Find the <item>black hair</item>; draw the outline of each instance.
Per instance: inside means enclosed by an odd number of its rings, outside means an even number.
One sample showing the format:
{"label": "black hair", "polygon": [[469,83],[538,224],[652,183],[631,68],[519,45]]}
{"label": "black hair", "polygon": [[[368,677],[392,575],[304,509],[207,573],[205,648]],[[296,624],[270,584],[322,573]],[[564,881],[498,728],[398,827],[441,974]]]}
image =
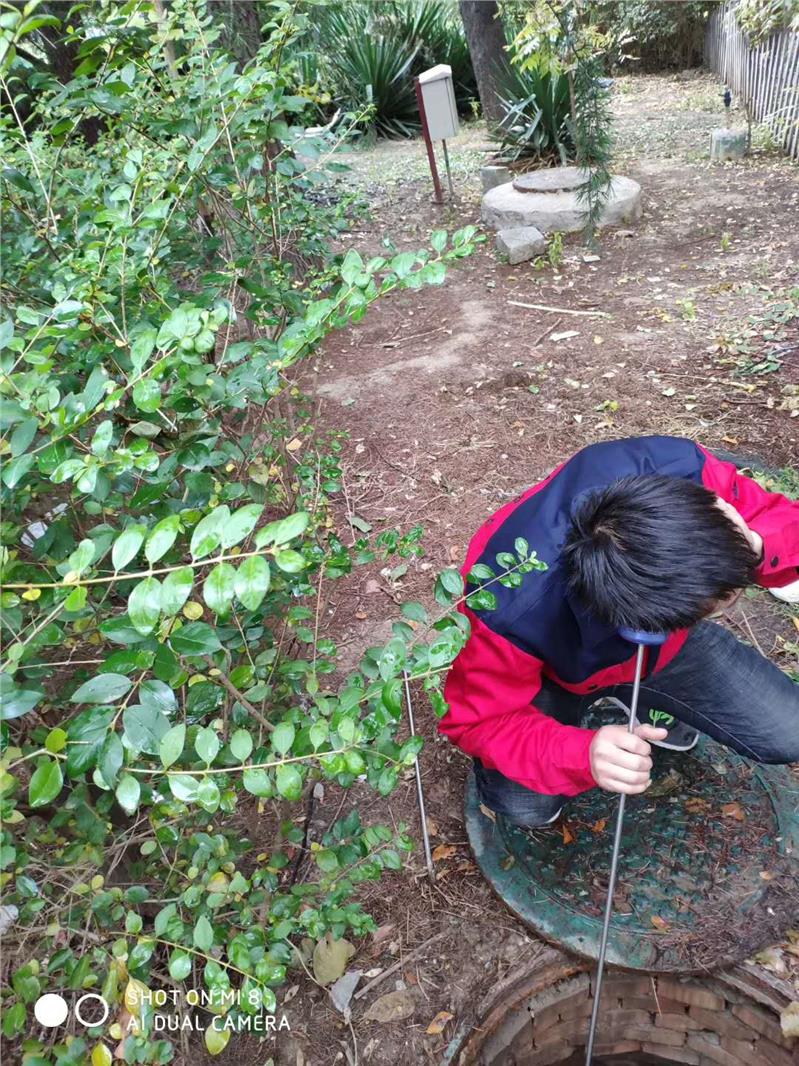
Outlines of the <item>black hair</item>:
{"label": "black hair", "polygon": [[611,625],[662,632],[691,626],[707,615],[719,600],[750,584],[759,559],[744,535],[717,505],[716,496],[702,485],[681,478],[661,475],[629,476],[588,494],[573,507],[571,527],[562,550],[569,590],[597,619]]}

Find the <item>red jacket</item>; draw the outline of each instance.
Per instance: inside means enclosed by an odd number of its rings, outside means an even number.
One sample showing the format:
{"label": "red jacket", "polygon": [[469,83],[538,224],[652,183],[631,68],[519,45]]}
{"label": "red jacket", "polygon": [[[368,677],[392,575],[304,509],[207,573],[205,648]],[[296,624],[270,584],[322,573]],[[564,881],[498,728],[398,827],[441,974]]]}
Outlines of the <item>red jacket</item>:
{"label": "red jacket", "polygon": [[[516,500],[505,505],[486,522],[471,542],[462,572],[465,577],[482,559],[494,567],[497,552],[512,551],[517,538],[522,537],[548,566],[547,572],[529,574],[520,587],[509,590],[495,584],[499,601],[495,609],[477,611],[461,606],[471,625],[470,637],[449,672],[444,693],[449,708],[437,727],[460,749],[532,790],[547,794],[575,795],[595,785],[588,756],[594,730],[564,725],[536,709],[535,699],[545,676],[569,691],[583,694],[634,679],[635,650],[611,630],[592,619],[570,598],[558,553],[570,521],[570,507],[576,496],[631,474],[665,474],[697,480],[736,508],[749,526],[763,537],[764,557],[756,579],[763,587],[782,587],[799,579],[799,503],[767,491],[695,443],[682,438],[642,437],[590,445]],[[687,629],[671,634],[656,659],[654,674],[674,657],[688,637]]]}

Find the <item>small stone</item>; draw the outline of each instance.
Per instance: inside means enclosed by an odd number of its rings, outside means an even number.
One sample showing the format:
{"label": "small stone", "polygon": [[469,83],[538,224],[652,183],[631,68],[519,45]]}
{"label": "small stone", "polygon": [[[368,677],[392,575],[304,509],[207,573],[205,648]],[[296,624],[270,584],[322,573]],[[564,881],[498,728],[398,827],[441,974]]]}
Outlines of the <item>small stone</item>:
{"label": "small stone", "polygon": [[745,156],[747,149],[747,130],[715,129],[711,133],[710,157],[711,161],[719,162],[740,159]]}
{"label": "small stone", "polygon": [[506,165],[486,165],[480,168],[480,175],[484,193],[497,186],[511,181],[511,171]]}
{"label": "small stone", "polygon": [[534,226],[504,228],[497,233],[496,242],[497,250],[507,256],[510,264],[517,264],[533,258],[545,252],[547,244],[546,239],[542,233]]}
{"label": "small stone", "polygon": [[363,1016],[364,1020],[385,1023],[399,1021],[412,1016],[416,1007],[415,999],[412,992],[408,989],[402,989],[381,996],[372,1004]]}

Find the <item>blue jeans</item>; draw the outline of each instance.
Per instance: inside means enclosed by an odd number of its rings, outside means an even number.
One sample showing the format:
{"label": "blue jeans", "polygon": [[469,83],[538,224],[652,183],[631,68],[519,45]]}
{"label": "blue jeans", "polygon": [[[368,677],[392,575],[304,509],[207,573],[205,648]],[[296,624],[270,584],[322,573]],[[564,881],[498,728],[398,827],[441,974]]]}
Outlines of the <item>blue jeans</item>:
{"label": "blue jeans", "polygon": [[[661,709],[755,762],[783,764],[799,762],[799,685],[754,649],[741,643],[727,630],[715,623],[703,622],[694,627],[680,652],[661,670],[641,682],[641,705]],[[481,803],[516,824],[531,826],[546,824],[568,800],[568,796],[539,794],[481,764],[480,759],[474,759],[474,770]],[[535,707],[565,724],[579,725],[588,708],[601,697],[616,696],[629,706],[632,684],[614,686],[578,696],[546,680],[535,700]]]}

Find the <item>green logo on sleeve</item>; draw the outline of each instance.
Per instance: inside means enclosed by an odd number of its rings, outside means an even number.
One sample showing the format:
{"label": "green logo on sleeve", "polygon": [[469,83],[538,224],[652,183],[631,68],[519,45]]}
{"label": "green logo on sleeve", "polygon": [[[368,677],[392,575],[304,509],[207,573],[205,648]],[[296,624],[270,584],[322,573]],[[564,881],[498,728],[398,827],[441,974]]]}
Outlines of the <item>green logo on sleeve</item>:
{"label": "green logo on sleeve", "polygon": [[674,724],[675,718],[666,712],[652,708],[649,712],[649,722],[654,726],[660,725],[663,727],[668,728]]}

